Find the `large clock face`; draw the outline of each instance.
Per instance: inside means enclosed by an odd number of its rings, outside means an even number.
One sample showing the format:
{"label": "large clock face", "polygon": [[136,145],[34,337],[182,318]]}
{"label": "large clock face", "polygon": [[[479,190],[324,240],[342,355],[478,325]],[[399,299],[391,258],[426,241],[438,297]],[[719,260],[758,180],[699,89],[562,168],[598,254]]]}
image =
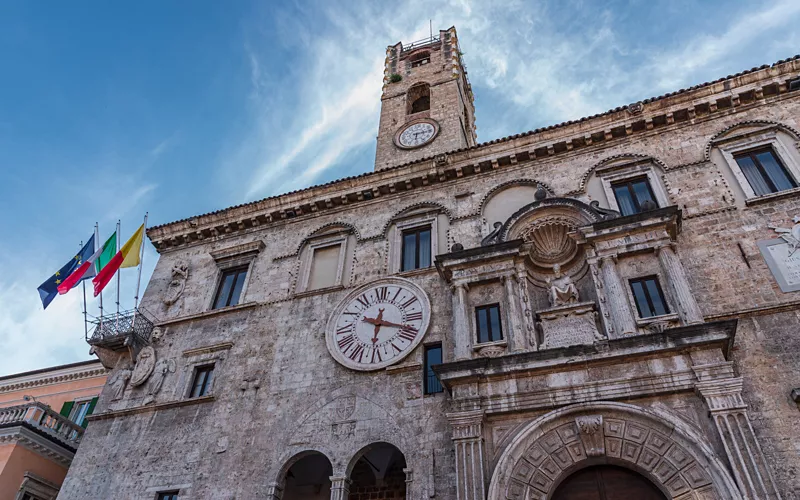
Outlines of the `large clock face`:
{"label": "large clock face", "polygon": [[429,325],[430,307],[427,295],[410,281],[398,278],[389,278],[360,288],[351,293],[337,306],[328,322],[326,340],[329,351],[339,363],[356,370],[374,370],[383,368],[399,361],[409,354],[421,341]]}
{"label": "large clock face", "polygon": [[402,147],[407,148],[412,148],[419,147],[431,141],[436,134],[437,128],[434,124],[427,121],[421,121],[413,124],[402,130],[397,140],[398,144]]}

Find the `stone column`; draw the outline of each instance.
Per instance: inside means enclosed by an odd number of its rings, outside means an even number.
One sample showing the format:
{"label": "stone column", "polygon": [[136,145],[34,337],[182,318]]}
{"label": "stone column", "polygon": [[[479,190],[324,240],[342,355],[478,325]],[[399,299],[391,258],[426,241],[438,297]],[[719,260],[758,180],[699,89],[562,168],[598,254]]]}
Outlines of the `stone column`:
{"label": "stone column", "polygon": [[455,449],[456,473],[456,500],[485,500],[486,490],[484,469],[482,429],[483,410],[474,410],[447,414],[452,430],[452,437]]}
{"label": "stone column", "polygon": [[349,489],[351,484],[351,480],[345,476],[331,476],[330,480],[332,484],[331,487],[331,493],[330,500],[348,500],[349,496]]}
{"label": "stone column", "polygon": [[768,499],[780,499],[781,497],[776,487],[775,482],[749,419],[747,407],[742,398],[742,378],[733,376],[732,363],[725,362],[706,365],[694,365],[693,369],[698,379],[696,390],[705,401],[722,442],[737,483],[745,500]]}
{"label": "stone column", "polygon": [[273,482],[267,486],[266,499],[269,500],[282,500],[283,489],[281,484]]}
{"label": "stone column", "polygon": [[621,337],[627,334],[632,334],[637,332],[637,328],[628,298],[628,293],[620,278],[616,268],[616,256],[605,256],[601,258],[601,272],[606,301],[614,326],[616,337]]}
{"label": "stone column", "polygon": [[406,500],[414,500],[412,495],[413,477],[413,470],[409,468],[404,468],[403,471],[405,474],[406,494],[405,496]]}
{"label": "stone column", "polygon": [[672,292],[672,296],[677,305],[679,316],[684,324],[694,324],[703,322],[703,316],[696,302],[692,293],[682,265],[671,244],[667,244],[656,248],[656,252],[658,256],[661,267],[667,281],[667,285]]}
{"label": "stone column", "polygon": [[504,298],[507,305],[506,313],[509,327],[508,343],[510,352],[517,352],[526,350],[526,342],[522,326],[520,323],[521,317],[514,282],[513,276],[504,276],[501,278],[504,288]]}
{"label": "stone column", "polygon": [[471,341],[469,315],[469,307],[467,295],[468,285],[465,283],[457,283],[453,285],[453,293],[452,297],[453,303],[453,326],[454,330],[453,335],[455,342],[454,350],[455,360],[471,359]]}

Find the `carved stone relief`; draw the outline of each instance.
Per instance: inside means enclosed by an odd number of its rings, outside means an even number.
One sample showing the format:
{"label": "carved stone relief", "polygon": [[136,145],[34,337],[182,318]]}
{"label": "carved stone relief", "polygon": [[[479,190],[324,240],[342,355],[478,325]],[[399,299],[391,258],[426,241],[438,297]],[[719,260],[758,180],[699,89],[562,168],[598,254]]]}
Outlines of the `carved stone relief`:
{"label": "carved stone relief", "polygon": [[173,305],[180,297],[184,291],[189,275],[189,266],[185,263],[179,263],[172,267],[171,275],[172,277],[167,290],[162,299],[163,303],[167,306]]}
{"label": "carved stone relief", "polygon": [[130,381],[131,386],[136,387],[142,385],[150,376],[153,372],[155,366],[156,356],[153,347],[149,346],[145,346],[139,353],[137,357],[136,363],[131,376]]}
{"label": "carved stone relief", "polygon": [[169,373],[174,373],[176,370],[176,363],[174,359],[170,359],[162,358],[156,362],[153,370],[153,374],[147,386],[147,394],[143,402],[145,405],[153,402],[156,396],[162,387],[165,379]]}
{"label": "carved stone relief", "polygon": [[124,361],[122,365],[114,375],[112,375],[109,385],[112,389],[112,394],[111,401],[117,401],[122,399],[126,388],[131,378],[131,372],[129,361]]}

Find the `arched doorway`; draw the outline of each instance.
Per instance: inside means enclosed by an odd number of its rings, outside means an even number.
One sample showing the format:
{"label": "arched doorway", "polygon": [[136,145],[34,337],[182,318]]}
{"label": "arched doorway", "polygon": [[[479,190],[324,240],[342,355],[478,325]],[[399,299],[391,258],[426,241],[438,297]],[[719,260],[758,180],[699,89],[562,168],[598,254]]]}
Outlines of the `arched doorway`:
{"label": "arched doorway", "polygon": [[367,500],[402,499],[406,498],[406,488],[405,475],[406,461],[403,453],[394,446],[387,443],[375,443],[363,449],[356,455],[357,459],[353,465],[349,476],[351,480],[349,500]]}
{"label": "arched doorway", "polygon": [[284,488],[282,500],[329,500],[331,496],[331,482],[329,478],[332,474],[332,464],[326,456],[318,452],[309,452],[293,463],[286,472],[284,479]]}
{"label": "arched doorway", "polygon": [[626,468],[609,465],[598,465],[582,469],[568,476],[557,488],[550,500],[666,500],[664,494],[644,476]]}

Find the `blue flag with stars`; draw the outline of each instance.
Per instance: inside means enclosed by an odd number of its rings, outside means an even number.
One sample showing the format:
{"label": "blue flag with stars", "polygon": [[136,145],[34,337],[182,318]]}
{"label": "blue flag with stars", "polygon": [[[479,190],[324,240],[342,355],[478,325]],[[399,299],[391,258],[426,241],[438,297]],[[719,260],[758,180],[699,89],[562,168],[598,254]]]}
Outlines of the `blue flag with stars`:
{"label": "blue flag with stars", "polygon": [[38,287],[38,289],[43,306],[46,309],[51,302],[58,294],[57,286],[60,284],[87,259],[94,253],[94,235],[92,235],[82,249],[60,269]]}

